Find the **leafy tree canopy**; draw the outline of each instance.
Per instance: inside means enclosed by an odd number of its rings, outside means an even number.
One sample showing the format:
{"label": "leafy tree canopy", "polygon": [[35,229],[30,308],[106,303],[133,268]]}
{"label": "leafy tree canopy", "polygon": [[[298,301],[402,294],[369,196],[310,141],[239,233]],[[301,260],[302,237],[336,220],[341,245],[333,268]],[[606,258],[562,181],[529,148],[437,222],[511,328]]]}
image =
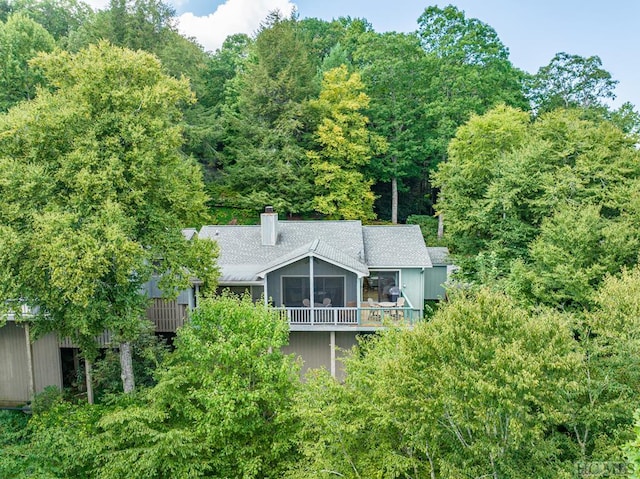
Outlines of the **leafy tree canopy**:
{"label": "leafy tree canopy", "polygon": [[369,104],[369,97],[363,92],[364,86],[358,73],[349,73],[346,65],[325,72],[319,99],[310,102],[311,106],[318,111],[322,118],[315,135],[316,140],[320,147],[318,151],[310,151],[308,155],[312,163],[312,169],[316,173],[315,184],[318,190],[314,199],[315,210],[336,219],[374,219],[373,206],[374,196],[370,189],[372,182],[365,180],[362,170],[369,162],[374,154],[384,151],[387,146],[385,139],[367,129],[368,119],[361,112]]}
{"label": "leafy tree canopy", "polygon": [[17,298],[39,307],[44,319],[36,324],[72,337],[84,347],[92,348],[92,337],[107,328],[129,339],[136,336],[147,301],[139,288],[155,274],[160,275],[162,288],[170,294],[188,285],[190,274],[215,283],[214,243],[185,240],[180,229],[201,222],[205,199],[199,167],[181,154],[180,103],[193,101],[187,80],[175,80],[163,74],[158,59],[146,53],[128,51],[103,42],[74,54],[59,52],[38,57],[34,64],[41,68],[53,91],[40,90],[34,100],[22,103],[0,117],[1,210],[0,261],[4,272],[0,286],[4,298]]}
{"label": "leafy tree canopy", "polygon": [[584,57],[561,52],[556,54],[547,66],[541,67],[531,80],[528,94],[535,111],[540,112],[548,111],[560,107],[564,108],[575,107],[585,108],[604,107],[604,101],[615,99],[614,89],[618,82],[612,79],[611,74],[602,68],[602,61],[598,56]]}
{"label": "leafy tree canopy", "polygon": [[[167,358],[157,374],[158,384],[129,397],[121,397],[107,405],[78,406],[56,401],[46,411],[35,413],[24,435],[27,440],[22,449],[17,445],[0,450],[0,473],[5,477],[20,479],[32,477],[78,479],[95,478],[109,479],[142,478],[282,478],[287,467],[297,459],[295,444],[297,421],[292,409],[299,380],[296,362],[279,350],[288,340],[288,325],[275,311],[253,304],[250,297],[239,300],[226,296],[213,301],[205,299],[191,316],[188,324],[178,332],[175,351]],[[5,437],[0,429],[0,442]]]}
{"label": "leafy tree canopy", "polygon": [[9,16],[5,23],[0,20],[0,58],[2,58],[2,67],[0,71],[0,112],[4,112],[17,103],[24,100],[28,100],[34,97],[36,86],[43,81],[42,72],[28,62],[40,52],[51,52],[55,46],[54,38],[40,25],[23,13],[16,13]]}
{"label": "leafy tree canopy", "polygon": [[343,385],[322,374],[310,379],[298,407],[302,420],[302,451],[306,459],[300,462],[294,477],[402,477],[567,477],[573,466],[570,461],[564,464],[554,429],[568,418],[567,395],[578,387],[572,379],[580,361],[567,319],[556,313],[545,312],[533,315],[502,294],[481,291],[476,294],[456,296],[451,303],[441,308],[429,322],[418,324],[412,331],[392,330],[360,342],[359,351],[347,359],[347,375]]}
{"label": "leafy tree canopy", "polygon": [[[439,209],[444,215],[452,244],[469,271],[473,272],[476,255],[491,252],[496,258],[498,270],[503,274],[508,271],[512,260],[519,258],[528,264],[531,260],[547,272],[552,262],[565,270],[556,272],[555,277],[564,276],[568,282],[576,279],[581,275],[560,257],[578,259],[571,251],[577,244],[568,236],[561,242],[558,236],[561,215],[554,221],[554,215],[569,214],[567,220],[574,225],[582,224],[567,211],[582,215],[590,211],[598,217],[598,226],[587,235],[602,249],[587,248],[582,254],[591,255],[589,264],[595,268],[585,285],[595,286],[607,271],[612,273],[625,264],[630,265],[636,259],[633,250],[638,238],[633,226],[636,222],[635,193],[639,173],[638,152],[634,145],[634,139],[603,119],[585,119],[580,110],[557,110],[541,116],[532,123],[526,113],[501,106],[480,117],[473,117],[468,124],[460,128],[449,149],[451,159],[442,165],[433,180],[441,189]],[[547,295],[545,302],[554,303],[553,295],[545,287],[534,295],[539,300]],[[555,262],[548,256],[555,247],[562,248],[562,244],[568,248]],[[599,230],[605,235],[614,230],[618,231],[607,240],[590,236]],[[549,278],[549,287],[562,288],[561,284]],[[561,293],[577,299],[574,291],[566,290]],[[541,281],[544,275],[534,267],[539,275],[534,281]]]}

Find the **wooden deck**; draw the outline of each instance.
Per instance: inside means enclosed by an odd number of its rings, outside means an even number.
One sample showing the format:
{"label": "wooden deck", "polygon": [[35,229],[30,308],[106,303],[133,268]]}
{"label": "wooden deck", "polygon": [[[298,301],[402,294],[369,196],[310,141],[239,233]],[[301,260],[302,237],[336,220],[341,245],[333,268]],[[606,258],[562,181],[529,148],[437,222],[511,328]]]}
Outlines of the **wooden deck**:
{"label": "wooden deck", "polygon": [[[368,303],[362,303],[368,307],[280,307],[276,308],[289,323],[291,327],[298,330],[310,327],[316,328],[347,327],[379,328],[394,325],[411,325],[422,319],[421,311],[406,307],[381,306],[369,307]],[[155,331],[161,333],[172,333],[185,324],[188,314],[188,306],[172,301],[154,298],[146,313],[146,318],[155,325]],[[95,339],[101,347],[109,347],[112,340],[112,335],[110,331],[105,331]],[[69,338],[59,340],[59,347],[68,348],[77,347]]]}

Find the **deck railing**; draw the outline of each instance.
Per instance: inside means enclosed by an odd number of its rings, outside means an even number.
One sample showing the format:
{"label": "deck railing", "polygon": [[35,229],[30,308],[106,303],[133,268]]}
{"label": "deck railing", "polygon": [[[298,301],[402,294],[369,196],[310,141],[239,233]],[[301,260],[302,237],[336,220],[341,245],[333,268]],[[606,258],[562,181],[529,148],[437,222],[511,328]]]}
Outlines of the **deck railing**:
{"label": "deck railing", "polygon": [[320,326],[324,325],[343,326],[380,327],[387,325],[400,324],[413,324],[421,319],[421,311],[406,307],[321,307],[317,308],[301,307],[280,307],[279,309],[292,326]]}
{"label": "deck railing", "polygon": [[183,325],[187,314],[187,305],[179,304],[174,300],[166,300],[159,298],[154,298],[146,313],[147,318],[154,323],[156,332],[174,332]]}
{"label": "deck railing", "polygon": [[[394,325],[411,325],[422,319],[421,311],[408,307],[275,307],[292,326],[342,326],[365,327],[382,327]],[[183,325],[188,315],[187,306],[171,301],[155,298],[147,311],[147,318],[154,323],[156,332],[174,332]],[[111,332],[105,331],[95,338],[100,347],[106,347],[111,343],[113,338]],[[68,338],[59,339],[59,347],[78,347]]]}

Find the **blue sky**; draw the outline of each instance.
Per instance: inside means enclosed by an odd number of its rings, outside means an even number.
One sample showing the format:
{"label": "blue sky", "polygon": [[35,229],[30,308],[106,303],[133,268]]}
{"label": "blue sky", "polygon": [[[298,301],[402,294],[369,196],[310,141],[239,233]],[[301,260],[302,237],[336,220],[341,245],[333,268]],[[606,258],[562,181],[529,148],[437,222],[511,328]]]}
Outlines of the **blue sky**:
{"label": "blue sky", "polygon": [[[556,52],[564,52],[584,56],[599,55],[604,66],[619,83],[616,89],[617,97],[614,107],[628,100],[640,109],[640,60],[637,53],[640,48],[640,0],[463,0],[439,1],[399,0],[384,1],[370,0],[168,0],[175,6],[180,19],[181,32],[194,37],[207,49],[213,51],[219,47],[228,34],[240,32],[253,34],[269,11],[278,9],[287,13],[295,6],[301,18],[314,17],[329,20],[342,16],[366,18],[378,32],[389,31],[409,32],[417,29],[417,19],[428,5],[444,6],[452,4],[465,11],[467,17],[477,18],[493,27],[502,41],[510,49],[511,60],[515,66],[532,73],[548,63]],[[97,6],[108,0],[90,0],[91,5]]]}

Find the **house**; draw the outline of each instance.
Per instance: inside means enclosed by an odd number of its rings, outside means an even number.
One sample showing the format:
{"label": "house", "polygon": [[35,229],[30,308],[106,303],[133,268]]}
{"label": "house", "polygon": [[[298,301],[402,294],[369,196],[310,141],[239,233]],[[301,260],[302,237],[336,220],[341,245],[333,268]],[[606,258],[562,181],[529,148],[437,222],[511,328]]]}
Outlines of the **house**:
{"label": "house", "polygon": [[199,238],[215,240],[220,248],[218,263],[221,272],[220,287],[239,293],[249,292],[254,300],[280,309],[290,323],[290,343],[284,352],[299,354],[303,360],[303,372],[310,368],[325,367],[335,376],[341,377],[340,354],[355,344],[359,335],[370,333],[388,324],[412,324],[422,318],[425,300],[438,300],[444,297],[443,283],[447,280],[446,248],[426,248],[419,225],[379,225],[365,226],[359,221],[281,221],[271,207],[267,207],[257,226],[225,225],[204,226],[197,234]]}
{"label": "house", "polygon": [[[410,325],[422,319],[425,301],[442,299],[449,268],[446,248],[427,248],[418,225],[387,225],[365,226],[359,221],[282,221],[269,206],[261,216],[260,225],[213,225],[184,230],[185,237],[215,240],[220,248],[218,263],[221,274],[219,287],[237,293],[248,292],[255,301],[278,309],[290,324],[290,341],[284,352],[299,355],[303,362],[303,373],[312,368],[324,367],[340,379],[343,375],[341,356],[357,342],[358,336],[369,334],[390,324]],[[28,342],[28,322],[9,321],[0,330],[0,404],[21,404],[48,385],[63,386],[68,382],[66,371],[77,371],[79,360],[76,347],[68,340],[49,335],[33,343]],[[154,281],[146,284],[145,291],[152,301],[146,315],[155,325],[157,334],[172,335],[184,322],[189,310],[196,307],[198,284],[183,292],[173,301],[164,300]],[[97,339],[99,344],[106,347],[110,341],[110,334],[106,332]]]}
{"label": "house", "polygon": [[61,352],[55,334],[49,334],[32,343],[29,338],[29,321],[16,322],[12,314],[7,316],[5,325],[0,328],[0,406],[15,406],[23,404],[31,398],[35,392],[40,392],[47,386],[52,385],[62,388],[62,380]]}

